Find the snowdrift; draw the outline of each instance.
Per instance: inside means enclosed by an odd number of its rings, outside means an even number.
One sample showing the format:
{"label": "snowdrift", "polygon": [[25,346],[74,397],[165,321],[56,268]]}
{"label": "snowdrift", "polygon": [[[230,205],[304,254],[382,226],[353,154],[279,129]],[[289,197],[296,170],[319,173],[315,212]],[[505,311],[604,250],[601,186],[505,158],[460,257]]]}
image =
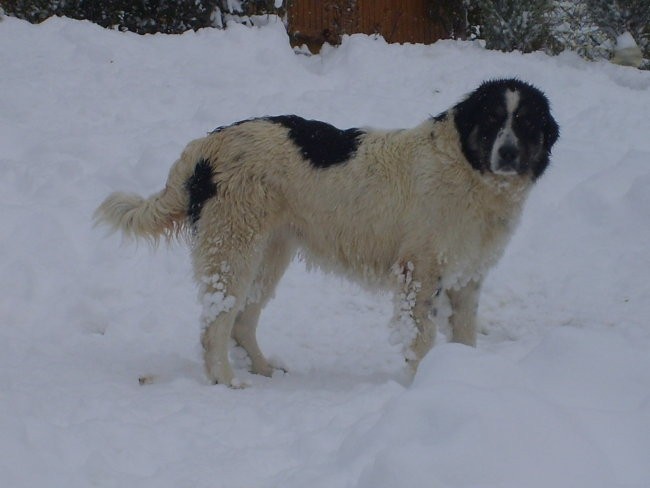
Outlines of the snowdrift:
{"label": "snowdrift", "polygon": [[[393,45],[360,34],[346,38],[343,45],[310,57],[293,53],[279,21],[254,30],[240,26],[173,36],[140,36],[105,30],[86,22],[55,18],[37,26],[6,17],[0,25],[0,292],[0,485],[10,487],[363,487],[645,487],[650,485],[650,108],[650,73],[603,63],[588,63],[569,53],[556,57],[489,52],[472,43],[444,41],[431,46]],[[261,347],[290,371],[268,379],[242,374],[253,386],[241,392],[206,384],[198,344],[200,314],[186,249],[179,245],[153,251],[109,238],[90,224],[93,210],[110,190],[150,193],[159,189],[171,164],[189,139],[243,118],[289,112],[341,126],[408,127],[447,108],[485,79],[516,75],[546,91],[561,129],[552,164],[531,195],[522,223],[504,257],[485,284],[479,315],[481,333],[477,350],[444,343],[444,331],[413,382],[405,387],[399,347],[389,345],[390,296],[370,294],[350,284],[294,263],[260,322]],[[137,384],[142,375],[152,379],[150,386]]]}

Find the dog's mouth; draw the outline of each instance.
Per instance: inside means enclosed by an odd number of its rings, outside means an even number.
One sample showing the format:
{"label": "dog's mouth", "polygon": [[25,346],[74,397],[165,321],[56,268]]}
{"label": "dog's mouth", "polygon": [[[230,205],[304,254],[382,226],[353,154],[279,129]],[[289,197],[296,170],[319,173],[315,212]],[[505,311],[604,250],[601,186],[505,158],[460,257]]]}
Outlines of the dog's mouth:
{"label": "dog's mouth", "polygon": [[498,161],[496,165],[493,166],[493,173],[500,175],[504,175],[504,176],[521,174],[524,172],[520,168],[518,162]]}

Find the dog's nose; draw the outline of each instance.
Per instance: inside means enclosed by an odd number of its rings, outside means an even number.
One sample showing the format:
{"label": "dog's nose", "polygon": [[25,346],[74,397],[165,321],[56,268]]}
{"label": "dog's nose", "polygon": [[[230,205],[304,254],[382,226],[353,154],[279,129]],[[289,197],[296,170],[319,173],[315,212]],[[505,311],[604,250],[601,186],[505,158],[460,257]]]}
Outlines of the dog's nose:
{"label": "dog's nose", "polygon": [[518,150],[516,146],[512,145],[505,145],[500,147],[498,152],[502,162],[503,163],[511,164],[515,162],[518,157]]}

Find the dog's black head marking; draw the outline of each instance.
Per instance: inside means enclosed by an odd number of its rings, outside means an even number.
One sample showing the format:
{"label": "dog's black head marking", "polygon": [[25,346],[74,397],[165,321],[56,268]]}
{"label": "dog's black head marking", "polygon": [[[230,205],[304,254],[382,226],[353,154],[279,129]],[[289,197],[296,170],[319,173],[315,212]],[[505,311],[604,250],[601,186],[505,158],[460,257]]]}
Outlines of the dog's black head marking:
{"label": "dog's black head marking", "polygon": [[360,143],[360,138],[365,132],[359,129],[354,129],[341,130],[324,122],[305,119],[295,115],[267,117],[270,122],[279,124],[289,129],[289,136],[292,141],[299,149],[304,158],[310,162],[315,168],[324,169],[345,162],[354,156]]}
{"label": "dog's black head marking", "polygon": [[206,201],[216,195],[217,191],[217,184],[213,181],[214,171],[209,161],[202,159],[196,164],[193,175],[188,178],[186,184],[186,188],[189,194],[189,204],[187,213],[190,220],[193,225],[197,223],[200,217],[203,206]]}
{"label": "dog's black head marking", "polygon": [[551,148],[559,137],[559,127],[550,112],[549,102],[542,92],[528,83],[515,79],[503,79],[485,82],[452,109],[463,152],[467,160],[476,170],[504,175],[517,174],[528,174],[534,179],[538,178],[548,166]]}

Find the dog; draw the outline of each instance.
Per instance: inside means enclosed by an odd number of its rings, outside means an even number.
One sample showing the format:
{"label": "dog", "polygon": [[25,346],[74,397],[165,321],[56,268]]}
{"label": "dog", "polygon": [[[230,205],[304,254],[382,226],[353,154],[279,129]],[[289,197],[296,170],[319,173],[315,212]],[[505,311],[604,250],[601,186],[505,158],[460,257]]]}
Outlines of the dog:
{"label": "dog", "polygon": [[532,85],[516,79],[488,80],[447,111],[407,130],[338,129],[329,124],[290,115],[250,119],[220,128],[188,144],[171,169],[165,188],[147,199],[131,194],[113,193],[98,207],[94,218],[129,236],[152,240],[185,236],[189,240],[202,306],[202,342],[206,372],[212,382],[240,388],[228,359],[228,345],[231,338],[249,354],[252,372],[270,377],[274,371],[255,340],[258,317],[297,250],[323,269],[336,271],[370,286],[394,290],[396,299],[396,321],[401,324],[406,359],[415,373],[418,363],[434,344],[437,324],[447,318],[451,326],[451,341],[476,346],[476,315],[481,284],[489,269],[497,262],[516,226],[529,190],[548,166],[551,150],[560,133],[544,94]]}

